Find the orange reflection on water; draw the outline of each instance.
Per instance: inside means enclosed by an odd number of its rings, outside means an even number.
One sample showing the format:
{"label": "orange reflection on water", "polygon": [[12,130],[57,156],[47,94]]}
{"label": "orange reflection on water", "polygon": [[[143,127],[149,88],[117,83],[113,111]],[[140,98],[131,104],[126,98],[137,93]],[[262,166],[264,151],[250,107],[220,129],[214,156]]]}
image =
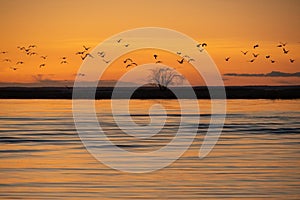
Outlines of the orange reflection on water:
{"label": "orange reflection on water", "polygon": [[[216,199],[221,198],[242,199],[261,199],[265,198],[290,199],[299,197],[299,172],[300,168],[299,155],[300,151],[299,140],[299,100],[228,100],[226,122],[220,139],[212,152],[204,159],[198,160],[198,152],[211,116],[207,115],[202,115],[198,134],[189,150],[178,160],[168,167],[151,173],[141,174],[125,173],[111,169],[94,159],[87,151],[81,142],[74,127],[70,100],[0,100],[0,149],[1,153],[0,172],[1,182],[0,191],[3,198],[55,198],[78,199],[98,198],[105,199],[133,199],[137,198],[152,199],[180,199]],[[168,113],[176,114],[180,110],[176,100],[132,100],[130,107],[136,113],[147,114],[152,104],[159,103],[165,106]],[[99,100],[95,102],[100,119],[110,121],[103,116],[110,112],[110,100]],[[210,114],[210,100],[198,100],[201,107],[201,114]],[[162,145],[163,141],[143,143],[150,149]],[[147,123],[149,118],[143,115],[143,117],[133,117],[140,123]],[[115,141],[123,141],[118,136],[118,129],[109,133],[115,137]],[[179,121],[173,116],[168,119],[170,123]],[[130,148],[130,143],[126,148],[132,151],[140,151],[135,147]]]}

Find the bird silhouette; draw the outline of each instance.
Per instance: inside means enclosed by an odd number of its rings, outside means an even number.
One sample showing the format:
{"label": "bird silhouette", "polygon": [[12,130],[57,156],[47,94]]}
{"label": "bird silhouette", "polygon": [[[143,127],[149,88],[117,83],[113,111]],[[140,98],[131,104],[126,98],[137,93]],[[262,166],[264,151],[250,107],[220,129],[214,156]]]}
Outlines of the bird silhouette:
{"label": "bird silhouette", "polygon": [[68,58],[64,56],[65,57],[61,57],[61,59],[66,60]]}
{"label": "bird silhouette", "polygon": [[156,60],[158,56],[158,55],[155,54],[153,55]]}
{"label": "bird silhouette", "polygon": [[11,60],[9,59],[4,59],[3,62],[11,62]]}
{"label": "bird silhouette", "polygon": [[19,69],[20,68],[15,67],[11,67],[9,68],[15,71]]}
{"label": "bird silhouette", "polygon": [[17,46],[17,48],[21,50],[25,50],[25,49],[24,45],[23,47]]}
{"label": "bird silhouette", "polygon": [[81,76],[84,77],[86,75],[83,73],[78,73],[77,76]]}
{"label": "bird silhouette", "polygon": [[295,60],[293,59],[289,59],[291,63],[294,63]]}
{"label": "bird silhouette", "polygon": [[270,60],[271,63],[275,63],[275,60]]}
{"label": "bird silhouette", "polygon": [[258,54],[252,53],[254,54],[252,55],[256,58],[260,55]]}
{"label": "bird silhouette", "polygon": [[46,64],[44,63],[42,64],[41,65],[40,63],[39,68],[45,67]]}
{"label": "bird silhouette", "polygon": [[201,52],[205,51],[204,50],[204,48],[198,50]]}
{"label": "bird silhouette", "polygon": [[252,59],[247,62],[249,62],[253,63],[255,60],[256,59]]}
{"label": "bird silhouette", "polygon": [[129,61],[132,63],[134,61],[130,58],[125,59],[123,62],[126,63]]}
{"label": "bird silhouette", "polygon": [[87,58],[88,57],[95,58],[89,53],[88,53],[83,56],[81,56],[82,61],[83,60]]}
{"label": "bird silhouette", "polygon": [[280,44],[276,46],[280,48],[282,47],[284,47]]}
{"label": "bird silhouette", "polygon": [[288,49],[287,51],[284,47],[283,50],[284,54],[286,54],[290,51]]}
{"label": "bird silhouette", "polygon": [[129,64],[125,67],[127,68],[133,66],[137,66],[137,63],[134,62]]}
{"label": "bird silhouette", "polygon": [[162,63],[163,62],[159,60],[155,62],[157,63],[156,64]]}
{"label": "bird silhouette", "polygon": [[38,46],[34,45],[29,45],[28,48],[36,48]]}
{"label": "bird silhouette", "polygon": [[180,59],[182,60],[177,60],[179,64],[183,64],[184,60],[184,58]]}
{"label": "bird silhouette", "polygon": [[123,46],[127,47],[131,44],[126,44]]}
{"label": "bird silhouette", "polygon": [[245,51],[240,51],[244,54],[242,55],[245,55],[249,52],[247,51],[243,52]]}
{"label": "bird silhouette", "polygon": [[0,52],[2,54],[7,54],[9,52],[7,51],[4,51]]}
{"label": "bird silhouette", "polygon": [[37,55],[37,53],[35,52],[30,52],[29,54],[30,56]]}
{"label": "bird silhouette", "polygon": [[105,52],[103,51],[99,52],[97,52],[97,55],[103,58],[105,57]]}
{"label": "bird silhouette", "polygon": [[186,55],[184,55],[183,58],[190,58],[190,56]]}
{"label": "bird silhouette", "polygon": [[120,39],[116,41],[118,42],[116,43],[120,43],[122,40],[122,39]]}
{"label": "bird silhouette", "polygon": [[225,61],[229,61],[230,57],[226,57],[225,60]]}
{"label": "bird silhouette", "polygon": [[24,62],[23,61],[19,61],[15,64],[17,65],[20,64],[24,64]]}
{"label": "bird silhouette", "polygon": [[47,57],[48,56],[41,56],[39,57],[45,60]]}
{"label": "bird silhouette", "polygon": [[92,54],[88,53],[85,55],[91,58],[95,58],[94,57]]}
{"label": "bird silhouette", "polygon": [[188,61],[189,63],[195,61],[193,58],[190,58]]}
{"label": "bird silhouette", "polygon": [[87,54],[86,54],[80,57],[82,58],[80,59],[84,60],[87,56]]}
{"label": "bird silhouette", "polygon": [[280,42],[279,42],[282,47],[286,46],[287,42],[284,43]]}
{"label": "bird silhouette", "polygon": [[177,55],[181,55],[182,53],[181,52],[177,52]]}
{"label": "bird silhouette", "polygon": [[82,55],[87,51],[79,51],[74,54],[78,55]]}
{"label": "bird silhouette", "polygon": [[107,65],[111,60],[107,60],[103,59],[103,63],[104,61]]}
{"label": "bird silhouette", "polygon": [[86,51],[87,51],[92,47],[86,47],[84,44],[83,47],[85,50]]}
{"label": "bird silhouette", "polygon": [[67,64],[69,63],[65,60],[64,60],[59,63],[61,64]]}
{"label": "bird silhouette", "polygon": [[30,53],[31,49],[24,49],[24,51],[28,56]]}
{"label": "bird silhouette", "polygon": [[199,48],[200,47],[206,47],[207,45],[207,43],[200,43],[195,46],[197,47]]}
{"label": "bird silhouette", "polygon": [[254,49],[259,47],[259,44],[255,44],[253,47]]}
{"label": "bird silhouette", "polygon": [[269,59],[270,57],[270,55],[266,55],[266,58]]}

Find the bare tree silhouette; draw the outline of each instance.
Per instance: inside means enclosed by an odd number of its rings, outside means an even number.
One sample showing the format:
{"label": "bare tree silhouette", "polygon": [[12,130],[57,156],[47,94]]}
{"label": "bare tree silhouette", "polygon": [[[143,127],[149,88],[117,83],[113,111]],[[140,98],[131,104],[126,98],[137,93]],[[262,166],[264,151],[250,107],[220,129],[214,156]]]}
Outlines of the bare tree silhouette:
{"label": "bare tree silhouette", "polygon": [[149,81],[153,84],[155,84],[161,90],[166,90],[169,85],[173,85],[182,83],[182,82],[185,78],[181,75],[177,73],[175,69],[164,67],[159,68],[151,69],[151,73],[149,77]]}

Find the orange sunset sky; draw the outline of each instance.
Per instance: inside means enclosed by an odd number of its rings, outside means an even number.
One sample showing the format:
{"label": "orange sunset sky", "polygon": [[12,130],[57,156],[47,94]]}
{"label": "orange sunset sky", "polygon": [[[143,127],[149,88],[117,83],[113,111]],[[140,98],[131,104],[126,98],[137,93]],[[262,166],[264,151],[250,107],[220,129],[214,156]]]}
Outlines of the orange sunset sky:
{"label": "orange sunset sky", "polygon": [[[82,62],[81,58],[74,53],[83,50],[83,45],[93,48],[104,40],[120,32],[139,27],[160,27],[172,29],[186,34],[200,43],[208,43],[206,49],[218,67],[224,81],[225,85],[300,85],[300,75],[275,77],[265,76],[258,77],[250,75],[257,74],[265,74],[275,71],[292,74],[300,71],[300,1],[296,0],[191,0],[89,0],[85,1],[73,0],[0,0],[0,24],[1,28],[0,47],[0,86],[47,86],[71,84]],[[102,80],[114,80],[127,71],[122,63],[123,59],[129,56],[146,63],[152,61],[147,59],[146,55],[159,52],[166,59],[178,59],[177,55],[169,55],[168,52],[152,51],[148,50],[144,52],[134,52],[130,55],[125,55],[117,61],[112,63],[111,70],[106,72]],[[194,77],[192,67],[187,65],[184,69],[177,67],[178,63],[165,60],[166,64],[172,66],[185,76],[194,85],[202,85]],[[16,48],[23,46],[27,48],[32,44],[38,46],[31,51],[38,54],[30,56]],[[289,52],[285,54],[282,47],[277,47],[282,42],[287,44],[283,47]],[[253,53],[260,55],[253,62],[249,62],[253,57]],[[61,64],[63,56],[67,57],[67,64]],[[225,73],[233,73],[237,76],[226,76]],[[253,49],[254,44],[259,44],[259,48]],[[247,55],[243,55],[240,51],[248,51]],[[251,76],[243,77],[238,74],[246,74]],[[229,62],[225,61],[225,57],[230,57]],[[112,70],[120,67],[120,71]],[[22,60],[23,64],[16,64]],[[40,68],[41,63],[46,65]],[[47,55],[46,59],[40,58]],[[264,57],[270,55],[269,59]]]}

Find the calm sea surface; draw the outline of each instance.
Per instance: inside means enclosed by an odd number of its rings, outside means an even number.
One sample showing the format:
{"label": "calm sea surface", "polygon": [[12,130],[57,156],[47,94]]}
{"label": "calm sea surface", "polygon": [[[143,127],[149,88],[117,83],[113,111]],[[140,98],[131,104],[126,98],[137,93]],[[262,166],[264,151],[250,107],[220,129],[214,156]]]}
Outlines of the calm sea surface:
{"label": "calm sea surface", "polygon": [[[198,153],[210,120],[210,100],[199,100],[201,112],[195,114],[201,114],[198,133],[193,143],[182,157],[169,166],[154,172],[137,174],[118,171],[110,168],[95,159],[85,148],[76,131],[72,115],[72,100],[0,100],[0,198],[5,199],[300,199],[300,100],[227,100],[227,116],[222,134],[217,144],[211,153],[201,161],[198,157]],[[151,140],[136,141],[128,140],[116,126],[110,114],[110,100],[98,100],[96,104],[99,122],[103,128],[116,145],[130,151],[149,151],[161,148],[169,142],[177,131],[180,120],[180,109],[177,100],[132,100],[130,106],[133,118],[137,124],[144,125],[149,123],[148,109],[154,104],[158,103],[164,106],[169,115],[164,129]],[[185,104],[190,104],[188,99]]]}

